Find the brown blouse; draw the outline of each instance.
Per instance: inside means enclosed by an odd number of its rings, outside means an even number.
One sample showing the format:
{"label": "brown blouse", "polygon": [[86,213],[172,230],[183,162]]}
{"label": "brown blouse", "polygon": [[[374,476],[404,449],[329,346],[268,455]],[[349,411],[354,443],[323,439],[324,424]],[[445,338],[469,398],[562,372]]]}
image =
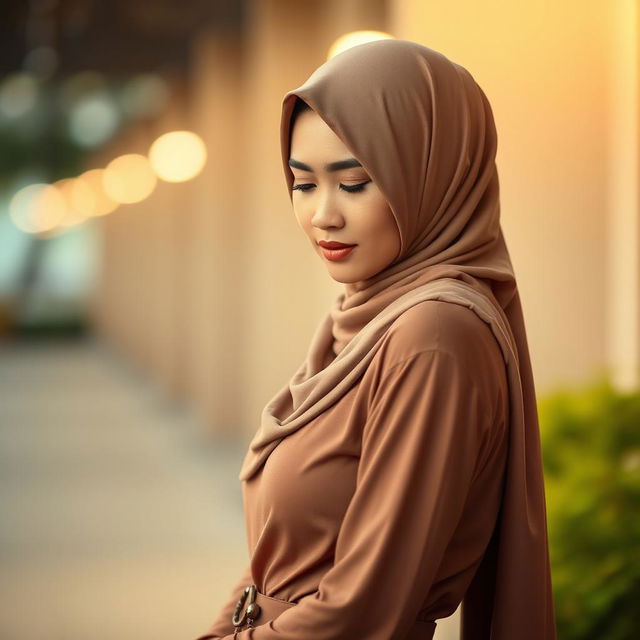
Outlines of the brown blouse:
{"label": "brown blouse", "polygon": [[297,603],[274,619],[237,633],[237,640],[366,640],[403,640],[421,612],[431,621],[451,615],[462,600],[493,531],[501,499],[507,448],[508,387],[504,359],[489,326],[465,306],[429,299],[408,309],[391,326],[363,377],[345,396],[313,421],[283,439],[268,458],[263,468],[243,485],[244,511],[251,559],[210,628],[196,640],[232,639],[234,630],[230,617],[245,585],[253,583],[265,595]]}

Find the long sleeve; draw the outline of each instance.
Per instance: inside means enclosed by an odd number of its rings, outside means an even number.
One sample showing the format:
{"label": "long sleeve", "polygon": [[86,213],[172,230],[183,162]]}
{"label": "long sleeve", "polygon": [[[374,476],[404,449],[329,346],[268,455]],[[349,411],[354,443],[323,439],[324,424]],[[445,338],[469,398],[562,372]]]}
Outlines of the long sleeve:
{"label": "long sleeve", "polygon": [[321,579],[317,590],[274,619],[239,632],[236,640],[284,640],[348,638],[352,640],[399,640],[404,638],[413,625],[440,567],[444,552],[459,522],[476,469],[484,461],[482,451],[493,438],[488,434],[497,399],[488,397],[480,380],[484,372],[468,370],[463,358],[438,348],[416,352],[385,371],[371,396],[363,437],[355,491],[347,507],[336,542],[334,563]]}
{"label": "long sleeve", "polygon": [[234,628],[231,622],[231,618],[234,612],[235,606],[245,587],[253,582],[251,571],[251,562],[245,569],[241,577],[235,584],[231,590],[229,596],[205,634],[199,636],[194,640],[217,640],[233,633]]}

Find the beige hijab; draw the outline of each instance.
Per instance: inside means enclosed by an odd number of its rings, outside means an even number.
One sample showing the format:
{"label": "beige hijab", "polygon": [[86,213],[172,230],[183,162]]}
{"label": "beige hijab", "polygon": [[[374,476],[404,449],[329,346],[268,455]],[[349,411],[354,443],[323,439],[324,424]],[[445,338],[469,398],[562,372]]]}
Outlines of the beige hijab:
{"label": "beige hijab", "polygon": [[283,438],[304,426],[342,397],[362,376],[392,322],[407,309],[423,300],[435,299],[469,307],[491,328],[504,356],[510,390],[509,451],[501,513],[496,529],[479,569],[462,603],[462,640],[554,640],[556,636],[548,556],[545,500],[535,391],[518,288],[500,224],[499,184],[495,160],[497,136],[489,100],[468,71],[436,51],[411,41],[396,39],[370,42],[350,48],[325,62],[300,86],[283,97],[281,127],[282,160],[290,198],[293,176],[288,166],[292,111],[298,97],[308,103],[344,142],[385,195],[398,225],[402,247],[395,261],[365,282],[348,284],[318,324],[305,359],[291,379],[264,408],[260,426],[250,444],[239,477],[244,481],[252,477]]}

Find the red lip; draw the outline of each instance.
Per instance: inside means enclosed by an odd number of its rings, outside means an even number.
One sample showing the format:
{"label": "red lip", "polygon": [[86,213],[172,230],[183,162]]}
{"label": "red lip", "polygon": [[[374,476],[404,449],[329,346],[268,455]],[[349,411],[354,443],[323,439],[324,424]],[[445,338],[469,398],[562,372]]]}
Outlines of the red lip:
{"label": "red lip", "polygon": [[338,249],[356,246],[355,244],[346,244],[334,241],[324,241],[322,240],[317,243],[322,247],[328,249]]}
{"label": "red lip", "polygon": [[348,246],[335,249],[331,249],[324,247],[321,248],[323,254],[326,259],[330,261],[339,261],[347,258],[354,250],[357,245]]}

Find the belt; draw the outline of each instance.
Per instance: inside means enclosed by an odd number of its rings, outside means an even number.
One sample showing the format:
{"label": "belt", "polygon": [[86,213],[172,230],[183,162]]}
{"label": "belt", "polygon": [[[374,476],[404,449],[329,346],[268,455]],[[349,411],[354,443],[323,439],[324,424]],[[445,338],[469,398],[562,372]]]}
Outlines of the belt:
{"label": "belt", "polygon": [[[254,584],[250,584],[245,588],[236,605],[232,618],[232,624],[235,628],[234,638],[246,623],[247,627],[255,626],[256,621],[261,624],[274,619],[286,610],[296,605],[296,603],[268,596],[258,591]],[[419,615],[404,640],[432,640],[436,627],[436,622],[424,619],[424,615]]]}

